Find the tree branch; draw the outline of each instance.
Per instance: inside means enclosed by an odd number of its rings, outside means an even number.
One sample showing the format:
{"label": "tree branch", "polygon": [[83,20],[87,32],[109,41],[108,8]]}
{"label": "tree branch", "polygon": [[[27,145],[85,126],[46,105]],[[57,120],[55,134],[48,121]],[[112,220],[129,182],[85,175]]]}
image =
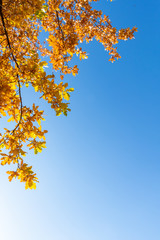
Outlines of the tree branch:
{"label": "tree branch", "polygon": [[[5,35],[6,35],[7,43],[9,47],[10,51],[11,49],[11,54],[12,58],[15,63],[16,67],[20,70],[20,67],[16,59],[16,58],[13,53],[9,38],[8,33],[6,28],[3,14],[2,9],[2,0],[0,0],[0,14],[3,27]],[[20,101],[20,118],[18,123],[15,128],[11,131],[11,134],[14,133],[14,132],[19,126],[22,120],[22,110],[23,106],[22,101],[21,90],[21,86],[19,78],[19,76],[17,73],[18,89]]]}

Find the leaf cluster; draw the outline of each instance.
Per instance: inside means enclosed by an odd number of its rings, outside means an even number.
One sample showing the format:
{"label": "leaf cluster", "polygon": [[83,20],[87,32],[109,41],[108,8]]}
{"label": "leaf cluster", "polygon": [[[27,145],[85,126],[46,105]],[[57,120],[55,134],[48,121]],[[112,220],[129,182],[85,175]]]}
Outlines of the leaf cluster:
{"label": "leaf cluster", "polygon": [[[43,112],[33,103],[32,108],[24,105],[22,96],[21,89],[30,85],[35,91],[41,93],[41,98],[48,102],[55,111],[57,116],[63,113],[66,117],[69,110],[69,104],[70,94],[74,89],[68,87],[68,83],[64,83],[64,76],[71,73],[74,77],[78,73],[78,69],[77,65],[71,67],[69,64],[75,54],[79,56],[80,60],[87,58],[87,54],[79,45],[84,42],[88,43],[94,39],[101,43],[108,52],[110,57],[109,61],[113,62],[120,57],[115,46],[121,40],[134,39],[134,34],[137,30],[136,27],[117,30],[111,23],[108,16],[104,15],[102,12],[92,8],[92,3],[97,0],[50,0],[46,1],[42,0],[0,0],[0,117],[10,116],[8,122],[12,121],[16,124],[12,130],[4,128],[4,134],[0,134],[0,145],[1,165],[11,164],[15,164],[17,167],[15,171],[8,171],[10,182],[14,177],[25,183],[26,188],[36,188],[36,182],[38,182],[36,175],[32,170],[32,166],[28,166],[24,161],[27,151],[33,149],[35,154],[42,151],[46,143],[45,138],[46,130],[42,130],[41,121],[44,120]],[[47,56],[54,71],[59,71],[60,75],[60,80],[56,82],[54,74],[48,75],[45,70],[45,66],[49,63],[40,59],[44,56]],[[43,30],[47,32],[49,38],[40,43],[39,37]]]}

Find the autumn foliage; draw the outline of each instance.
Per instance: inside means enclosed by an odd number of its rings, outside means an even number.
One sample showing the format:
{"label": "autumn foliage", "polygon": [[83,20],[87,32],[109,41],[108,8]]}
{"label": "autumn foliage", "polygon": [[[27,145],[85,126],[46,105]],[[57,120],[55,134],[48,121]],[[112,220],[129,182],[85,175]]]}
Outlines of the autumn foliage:
{"label": "autumn foliage", "polygon": [[[79,46],[83,42],[89,42],[95,39],[101,43],[108,52],[110,56],[109,60],[113,62],[120,57],[115,46],[121,40],[133,39],[136,27],[118,30],[112,26],[108,16],[103,15],[102,11],[98,11],[92,8],[92,3],[99,0],[50,0],[46,1],[42,0],[0,0],[0,117],[7,117],[8,121],[13,121],[16,126],[12,129],[5,129],[0,135],[0,145],[1,165],[11,164],[15,164],[16,171],[7,171],[10,181],[14,178],[18,178],[21,182],[25,182],[25,188],[36,188],[37,179],[36,174],[32,171],[32,167],[23,162],[28,150],[25,149],[34,150],[35,155],[45,147],[45,136],[46,130],[42,130],[40,121],[44,120],[43,112],[33,103],[32,108],[23,105],[23,100],[21,92],[22,87],[32,86],[36,92],[40,93],[42,98],[48,102],[55,111],[57,116],[62,113],[66,116],[68,111],[70,111],[69,106],[70,93],[75,89],[68,88],[68,84],[63,82],[64,74],[72,74],[75,76],[78,72],[78,66],[70,67],[69,63],[75,55],[79,56],[80,60],[87,58],[87,53]],[[55,75],[48,75],[45,71],[45,67],[49,63],[41,60],[43,56],[48,56],[52,65],[53,71],[59,71],[60,75],[60,80],[55,81]],[[41,42],[39,36],[48,36]]]}

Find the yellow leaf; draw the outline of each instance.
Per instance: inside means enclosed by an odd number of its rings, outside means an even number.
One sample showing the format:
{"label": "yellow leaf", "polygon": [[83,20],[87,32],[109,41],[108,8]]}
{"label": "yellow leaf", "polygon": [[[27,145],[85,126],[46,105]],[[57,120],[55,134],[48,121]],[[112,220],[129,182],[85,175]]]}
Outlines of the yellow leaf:
{"label": "yellow leaf", "polygon": [[41,121],[42,120],[38,119],[37,122],[39,125],[40,126],[41,125]]}
{"label": "yellow leaf", "polygon": [[14,117],[13,116],[7,120],[9,122],[14,121]]}
{"label": "yellow leaf", "polygon": [[63,92],[63,95],[64,99],[68,101],[70,99],[70,95],[66,92]]}
{"label": "yellow leaf", "polygon": [[38,93],[39,88],[40,87],[36,86],[34,88],[36,93],[37,91]]}

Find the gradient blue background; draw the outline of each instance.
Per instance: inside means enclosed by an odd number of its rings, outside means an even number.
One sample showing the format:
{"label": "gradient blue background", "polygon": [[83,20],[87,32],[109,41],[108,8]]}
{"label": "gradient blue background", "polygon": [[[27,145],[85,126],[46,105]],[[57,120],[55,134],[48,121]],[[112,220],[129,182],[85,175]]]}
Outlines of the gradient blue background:
{"label": "gradient blue background", "polygon": [[[5,240],[112,240],[160,240],[160,73],[159,55],[160,51],[160,32],[159,23],[160,5],[159,1],[137,1],[117,0],[112,3],[102,0],[95,5],[111,18],[112,24],[118,28],[123,27],[138,27],[135,40],[120,43],[118,49],[122,58],[113,64],[108,61],[108,56],[101,45],[94,41],[90,44],[84,46],[89,54],[89,58],[81,62],[75,58],[80,70],[77,78],[67,76],[66,79],[75,90],[71,98],[71,111],[67,118],[62,116],[56,117],[54,113],[45,102],[37,102],[36,96],[27,90],[23,90],[24,100],[27,105],[35,100],[45,112],[47,118],[42,127],[49,130],[47,137],[47,148],[40,155],[28,154],[29,161],[38,175],[40,181],[36,191],[25,190],[24,185],[14,181],[9,183],[5,172],[7,167],[0,167],[0,239]],[[1,127],[5,123],[1,119]]]}

